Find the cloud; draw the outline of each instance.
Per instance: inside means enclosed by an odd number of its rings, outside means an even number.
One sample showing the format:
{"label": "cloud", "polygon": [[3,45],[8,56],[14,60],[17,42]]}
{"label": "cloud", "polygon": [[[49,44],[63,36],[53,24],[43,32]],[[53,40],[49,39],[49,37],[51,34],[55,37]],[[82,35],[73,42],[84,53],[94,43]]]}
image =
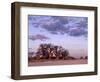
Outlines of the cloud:
{"label": "cloud", "polygon": [[59,22],[63,24],[67,24],[69,21],[67,16],[52,16],[54,20],[59,20]]}
{"label": "cloud", "polygon": [[85,18],[81,18],[81,20],[75,24],[78,26],[79,27],[87,28],[88,26],[88,18],[86,16]]}
{"label": "cloud", "polygon": [[44,29],[50,33],[53,34],[59,34],[57,33],[63,34],[67,34],[71,36],[78,36],[85,35],[86,36],[87,35],[88,23],[88,18],[86,17],[78,17],[64,16],[37,16],[33,15],[35,16],[29,16],[29,22],[30,20],[29,24],[30,22],[33,26],[34,27],[38,28],[36,29],[40,28]]}
{"label": "cloud", "polygon": [[52,23],[48,24],[46,23],[41,26],[44,30],[45,29],[51,33],[57,33],[55,34],[60,33],[65,33],[69,30],[68,29],[64,27],[64,25],[60,22],[54,22],[56,23]]}
{"label": "cloud", "polygon": [[42,40],[40,41],[44,40],[49,39],[49,38],[43,35],[39,34],[35,35],[31,35],[30,34],[29,39],[34,41],[35,40]]}
{"label": "cloud", "polygon": [[76,28],[71,28],[68,33],[70,36],[77,36],[86,35],[88,33],[83,29],[78,27]]}

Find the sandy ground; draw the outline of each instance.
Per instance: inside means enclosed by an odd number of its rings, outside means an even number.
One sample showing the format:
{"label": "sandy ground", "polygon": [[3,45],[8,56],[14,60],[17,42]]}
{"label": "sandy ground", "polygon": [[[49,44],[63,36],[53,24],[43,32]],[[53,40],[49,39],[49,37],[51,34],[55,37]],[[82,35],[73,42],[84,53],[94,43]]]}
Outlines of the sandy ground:
{"label": "sandy ground", "polygon": [[87,59],[79,59],[75,60],[50,60],[46,61],[48,60],[44,61],[40,61],[36,62],[37,61],[33,62],[35,61],[31,62],[28,62],[28,66],[43,66],[56,65],[69,65],[82,64],[87,64],[88,63]]}

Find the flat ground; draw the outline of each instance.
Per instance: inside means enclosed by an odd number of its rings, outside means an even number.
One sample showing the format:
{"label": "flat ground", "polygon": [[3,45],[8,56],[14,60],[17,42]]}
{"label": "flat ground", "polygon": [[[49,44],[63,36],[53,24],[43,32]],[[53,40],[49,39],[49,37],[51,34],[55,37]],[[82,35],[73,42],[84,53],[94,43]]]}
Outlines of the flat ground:
{"label": "flat ground", "polygon": [[87,64],[88,63],[87,59],[78,59],[76,60],[53,60],[39,61],[32,61],[28,62],[28,66],[43,66],[56,65],[69,65],[82,64]]}

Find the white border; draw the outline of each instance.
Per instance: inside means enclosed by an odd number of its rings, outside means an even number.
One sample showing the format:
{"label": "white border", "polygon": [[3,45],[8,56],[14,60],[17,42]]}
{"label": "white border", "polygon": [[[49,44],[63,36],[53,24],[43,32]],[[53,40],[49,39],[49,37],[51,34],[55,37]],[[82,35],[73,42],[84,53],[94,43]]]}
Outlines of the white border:
{"label": "white border", "polygon": [[[39,8],[33,7],[35,8],[27,7],[21,7],[20,12],[21,10],[20,17],[20,21],[21,19],[20,26],[21,27],[20,30],[21,35],[20,42],[21,42],[20,45],[21,52],[19,53],[21,54],[20,57],[20,75],[33,75],[48,74],[63,73],[68,73],[83,72],[89,72],[94,71],[94,11],[82,10],[78,10],[62,9],[57,9],[43,8]],[[88,64],[80,65],[64,65],[60,66],[62,65],[58,66],[45,66],[33,67],[35,66],[31,67],[28,67],[28,60],[27,56],[28,58],[27,52],[28,54],[28,39],[27,41],[28,37],[28,21],[27,16],[28,14],[37,15],[46,15],[61,16],[75,16],[88,17]]]}

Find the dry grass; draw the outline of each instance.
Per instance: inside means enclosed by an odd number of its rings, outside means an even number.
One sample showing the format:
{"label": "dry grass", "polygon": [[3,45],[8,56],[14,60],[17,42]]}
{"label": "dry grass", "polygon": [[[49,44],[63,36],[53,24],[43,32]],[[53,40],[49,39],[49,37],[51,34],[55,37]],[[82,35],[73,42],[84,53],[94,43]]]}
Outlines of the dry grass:
{"label": "dry grass", "polygon": [[44,60],[38,61],[30,61],[28,62],[28,66],[43,66],[56,65],[69,65],[82,64],[87,64],[88,63],[87,59],[77,59],[75,60],[50,60],[42,61]]}

